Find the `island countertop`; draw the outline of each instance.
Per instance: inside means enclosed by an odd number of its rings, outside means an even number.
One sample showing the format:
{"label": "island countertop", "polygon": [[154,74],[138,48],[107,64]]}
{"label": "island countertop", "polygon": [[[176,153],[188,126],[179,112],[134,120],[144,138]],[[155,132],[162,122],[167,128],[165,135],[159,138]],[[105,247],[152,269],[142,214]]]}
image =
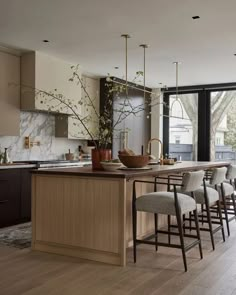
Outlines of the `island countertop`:
{"label": "island countertop", "polygon": [[34,174],[43,174],[60,175],[83,176],[95,177],[114,178],[118,178],[131,179],[136,177],[149,176],[154,176],[162,174],[182,172],[186,171],[195,170],[205,170],[209,168],[227,166],[230,164],[227,162],[210,162],[188,161],[184,161],[182,162],[178,162],[173,165],[151,165],[149,170],[140,169],[134,170],[128,170],[104,171],[92,170],[92,166],[86,167],[61,168],[49,169],[40,169],[31,172]]}

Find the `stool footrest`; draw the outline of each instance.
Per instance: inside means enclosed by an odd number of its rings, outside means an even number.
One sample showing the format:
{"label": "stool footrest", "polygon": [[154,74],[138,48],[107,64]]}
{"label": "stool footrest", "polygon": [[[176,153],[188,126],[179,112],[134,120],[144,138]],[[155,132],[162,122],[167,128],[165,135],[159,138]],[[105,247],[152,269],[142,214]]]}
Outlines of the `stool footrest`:
{"label": "stool footrest", "polygon": [[[166,247],[182,249],[181,245],[177,244],[173,244],[158,242],[157,243],[153,241],[141,240],[136,240],[136,243],[141,244],[145,244],[161,246]],[[195,240],[195,241],[191,243],[184,247],[184,250],[187,252],[188,251],[195,246],[200,243],[200,240]]]}
{"label": "stool footrest", "polygon": [[157,242],[157,243],[153,241],[141,240],[136,240],[136,242],[140,244],[144,244],[155,245],[160,246],[173,248],[177,248],[181,249],[181,245],[177,244],[173,244],[165,243]]}
{"label": "stool footrest", "polygon": [[[157,233],[171,235],[179,236],[179,233],[177,232],[170,232],[162,230],[158,230]],[[197,239],[198,237],[196,235],[184,234],[184,237],[187,237]]]}

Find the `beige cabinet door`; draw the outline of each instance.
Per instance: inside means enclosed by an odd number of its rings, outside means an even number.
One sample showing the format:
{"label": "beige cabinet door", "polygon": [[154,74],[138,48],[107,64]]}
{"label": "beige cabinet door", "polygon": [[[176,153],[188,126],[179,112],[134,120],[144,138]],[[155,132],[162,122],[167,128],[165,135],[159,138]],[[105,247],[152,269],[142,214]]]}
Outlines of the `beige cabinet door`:
{"label": "beige cabinet door", "polygon": [[20,133],[20,57],[4,52],[0,52],[0,136],[18,136]]}
{"label": "beige cabinet door", "polygon": [[83,84],[85,89],[81,88],[81,109],[80,116],[83,120],[83,121],[86,126],[86,128],[76,119],[72,117],[74,116],[68,118],[68,138],[77,138],[81,139],[90,140],[91,138],[86,129],[87,128],[94,138],[97,138],[98,130],[98,125],[99,103],[99,90],[100,88],[99,79],[92,78],[83,76]]}
{"label": "beige cabinet door", "polygon": [[68,114],[73,114],[73,112],[70,108],[70,106],[80,110],[80,106],[79,102],[81,99],[81,87],[75,81],[73,82],[69,81],[73,74],[73,69],[71,69],[72,64],[60,59],[37,52],[31,52],[23,55],[21,59],[21,82],[22,80],[21,106],[23,110],[34,110],[47,111],[55,113]]}

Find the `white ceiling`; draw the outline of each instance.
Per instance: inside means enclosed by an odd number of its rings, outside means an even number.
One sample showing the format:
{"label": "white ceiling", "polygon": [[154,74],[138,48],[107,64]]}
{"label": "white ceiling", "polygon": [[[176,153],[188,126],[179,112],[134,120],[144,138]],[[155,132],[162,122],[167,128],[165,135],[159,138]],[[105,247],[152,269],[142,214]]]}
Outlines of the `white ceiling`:
{"label": "white ceiling", "polygon": [[[179,77],[179,85],[189,85],[232,82],[236,81],[236,34],[236,0],[112,0],[0,0],[0,43],[4,45],[45,52],[82,65],[84,70],[95,75],[104,76],[108,73],[124,78],[125,63],[124,54],[124,40],[119,37],[123,33],[129,33],[132,37],[128,42],[129,76],[131,80],[137,70],[142,70],[143,65],[143,52],[138,44],[145,43],[149,44],[151,48],[147,49],[146,66],[147,84],[151,87],[158,87],[160,82],[171,86],[175,86],[175,69],[172,62],[181,61]],[[201,19],[193,21],[191,16],[200,15]],[[43,43],[42,39],[48,39],[51,43]],[[114,66],[119,66],[120,70],[115,70]]]}

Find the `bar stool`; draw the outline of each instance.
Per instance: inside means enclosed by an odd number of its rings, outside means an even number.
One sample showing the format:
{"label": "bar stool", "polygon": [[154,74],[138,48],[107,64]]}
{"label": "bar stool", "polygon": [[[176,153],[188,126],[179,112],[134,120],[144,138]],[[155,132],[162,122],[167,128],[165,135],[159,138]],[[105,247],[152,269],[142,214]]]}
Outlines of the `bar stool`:
{"label": "bar stool", "polygon": [[[174,192],[160,191],[156,192],[157,184],[168,185],[166,182],[154,181],[136,180],[133,183],[132,218],[133,216],[133,249],[134,263],[136,263],[136,245],[141,243],[146,244],[155,245],[156,251],[159,245],[160,246],[175,248],[181,249],[185,271],[187,270],[186,252],[198,244],[201,259],[203,258],[201,243],[197,212],[197,206],[194,197],[194,192],[201,186],[204,175],[204,171],[199,171],[195,172],[189,172],[184,175],[182,180],[182,184],[173,184],[174,188]],[[148,212],[154,214],[154,223],[155,229],[154,234],[142,240],[137,239],[137,211]],[[163,231],[158,230],[157,226],[158,222],[158,214],[172,215],[176,217],[178,228],[178,233],[175,232]],[[196,229],[196,235],[186,234],[183,233],[183,215],[193,211]],[[145,194],[137,198],[136,197],[136,183],[147,183],[154,184],[154,192]],[[158,233],[172,234],[180,236],[180,244],[162,243],[158,241]],[[184,236],[185,236],[195,239],[190,245],[185,245]],[[180,186],[184,192],[186,191],[191,192],[191,197],[185,194],[177,192],[177,186]],[[155,238],[155,241],[149,241],[154,238]]]}
{"label": "bar stool", "polygon": [[[196,190],[194,194],[195,198],[197,204],[201,205],[201,210],[199,214],[198,212],[198,216],[202,224],[207,223],[209,228],[201,227],[200,230],[210,232],[211,241],[212,245],[212,249],[215,250],[214,234],[220,230],[222,231],[222,237],[225,242],[225,235],[224,231],[223,220],[219,195],[218,188],[223,182],[225,178],[226,169],[225,167],[221,168],[215,168],[211,173],[210,183],[204,179],[203,184],[200,188]],[[190,229],[190,230],[194,229],[191,224],[193,220],[191,213],[188,219],[184,215],[184,221],[189,221],[189,226],[184,225],[184,229]],[[218,213],[219,217],[211,215],[212,211]],[[213,229],[213,224],[219,225]],[[180,188],[179,191],[182,192],[182,188]],[[184,192],[190,195],[190,192]],[[204,212],[207,212],[205,217]],[[218,219],[218,221],[214,220]],[[205,205],[205,210],[204,208]]]}
{"label": "bar stool", "polygon": [[[234,193],[234,187],[229,183],[225,182],[226,178],[227,169],[226,167],[222,167],[220,168],[215,168],[212,173],[212,175],[210,179],[210,181],[206,181],[206,186],[208,187],[215,188],[218,192],[220,196],[222,212],[224,213],[224,217],[223,218],[226,222],[226,224],[228,236],[230,236],[230,233],[229,222],[235,218],[235,214],[234,213],[232,218],[229,218],[228,214],[229,214],[227,206],[229,203],[227,205],[227,199],[231,197]],[[235,200],[233,197],[232,201],[234,205],[235,211],[236,209],[235,204]]]}
{"label": "bar stool", "polygon": [[230,183],[234,188],[235,191],[236,187],[236,165],[231,165],[233,164],[229,165],[227,169],[226,178],[225,182],[228,183]]}
{"label": "bar stool", "polygon": [[[229,222],[235,219],[236,221],[236,203],[235,198],[236,198],[235,194],[236,184],[236,165],[232,165],[232,164],[228,166],[226,175],[226,179],[224,180],[223,187],[221,190],[221,196],[222,194],[222,190],[223,188],[225,199],[225,203],[228,215],[233,215],[230,219],[228,216],[228,220]],[[233,209],[231,208],[233,205]]]}

